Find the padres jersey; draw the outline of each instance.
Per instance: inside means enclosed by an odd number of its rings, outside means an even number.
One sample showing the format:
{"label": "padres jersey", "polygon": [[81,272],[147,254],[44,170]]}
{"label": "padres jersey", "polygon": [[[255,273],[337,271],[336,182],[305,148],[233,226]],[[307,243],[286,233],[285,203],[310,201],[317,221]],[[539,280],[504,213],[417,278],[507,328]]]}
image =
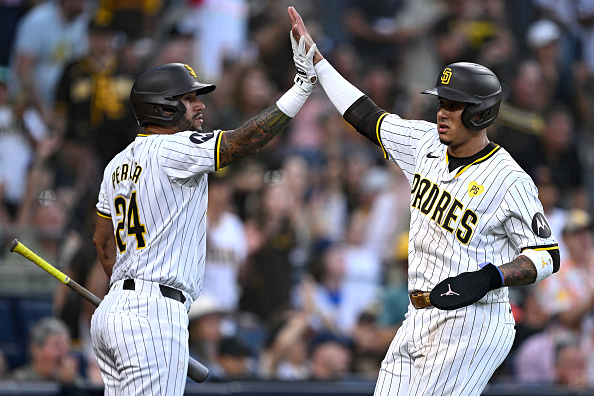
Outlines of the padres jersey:
{"label": "padres jersey", "polygon": [[[397,164],[403,171],[411,186],[410,208],[411,218],[408,256],[409,260],[408,283],[409,290],[431,291],[441,280],[464,272],[480,270],[479,264],[489,262],[499,265],[510,262],[525,249],[557,249],[557,242],[544,216],[536,187],[530,177],[522,170],[505,149],[493,144],[482,152],[480,157],[469,164],[450,171],[448,167],[449,158],[446,147],[439,141],[436,125],[428,122],[403,120],[398,115],[388,114],[383,117],[378,134],[378,139],[387,159]],[[480,302],[508,301],[508,288],[499,288],[488,293]],[[535,265],[553,265],[545,263],[535,263]]]}
{"label": "padres jersey", "polygon": [[140,279],[166,285],[181,290],[196,300],[200,292],[204,270],[206,245],[207,173],[218,169],[218,144],[221,134],[221,130],[209,133],[182,132],[171,135],[138,135],[134,141],[111,161],[106,168],[101,186],[97,208],[99,215],[111,219],[115,230],[117,257],[110,280],[111,284],[121,279],[128,278]]}

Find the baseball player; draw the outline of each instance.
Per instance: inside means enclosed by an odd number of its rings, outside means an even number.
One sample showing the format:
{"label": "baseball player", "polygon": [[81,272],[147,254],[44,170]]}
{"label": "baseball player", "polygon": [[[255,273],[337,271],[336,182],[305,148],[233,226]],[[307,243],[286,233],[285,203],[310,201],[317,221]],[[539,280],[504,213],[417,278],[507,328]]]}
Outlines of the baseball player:
{"label": "baseball player", "polygon": [[[411,185],[408,284],[411,302],[404,323],[395,336],[383,360],[374,395],[479,395],[495,370],[509,353],[515,335],[514,322],[509,303],[507,286],[528,285],[539,281],[558,271],[560,259],[556,240],[547,222],[533,182],[504,149],[487,139],[486,128],[495,122],[502,99],[500,82],[490,70],[480,65],[468,63],[456,63],[446,66],[438,77],[436,87],[423,92],[438,97],[437,123],[402,119],[377,107],[374,102],[347,81],[316,50],[314,62],[319,81],[333,104],[349,123],[383,150],[386,159],[399,165]],[[306,37],[307,46],[313,43],[298,13],[291,6],[288,10],[296,37]]]}
{"label": "baseball player", "polygon": [[276,103],[235,130],[204,132],[202,128],[205,107],[200,97],[213,91],[214,85],[200,83],[193,69],[188,65],[176,63],[158,66],[141,74],[132,87],[131,100],[138,123],[146,129],[128,147],[114,157],[105,170],[97,205],[98,217],[94,240],[103,267],[110,279],[110,290],[92,317],[91,330],[93,345],[102,374],[106,395],[180,395],[184,392],[188,362],[188,310],[201,291],[206,249],[207,174],[257,152],[286,126],[299,110],[315,86],[315,73],[312,60],[315,47],[306,53],[303,39],[299,44],[292,39],[294,59],[298,72],[294,85]]}

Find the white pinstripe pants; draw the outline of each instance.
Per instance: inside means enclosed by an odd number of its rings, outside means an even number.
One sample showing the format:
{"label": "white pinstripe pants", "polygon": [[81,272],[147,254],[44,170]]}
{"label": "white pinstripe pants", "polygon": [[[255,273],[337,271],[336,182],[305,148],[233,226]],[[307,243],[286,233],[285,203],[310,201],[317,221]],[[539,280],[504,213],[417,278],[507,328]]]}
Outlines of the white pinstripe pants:
{"label": "white pinstripe pants", "polygon": [[105,386],[105,395],[121,396],[138,395],[183,395],[185,387],[188,364],[188,318],[186,308],[183,304],[173,299],[162,296],[158,284],[136,280],[136,290],[122,290],[123,280],[113,284],[108,294],[94,313],[91,322],[91,333],[94,349]]}
{"label": "white pinstripe pants", "polygon": [[405,321],[395,336],[382,363],[375,389],[374,396],[401,395],[480,395],[496,369],[504,360],[511,348],[515,335],[514,322],[509,303],[495,303],[491,304],[476,304],[452,311],[439,310],[435,308],[416,309],[410,305]]}

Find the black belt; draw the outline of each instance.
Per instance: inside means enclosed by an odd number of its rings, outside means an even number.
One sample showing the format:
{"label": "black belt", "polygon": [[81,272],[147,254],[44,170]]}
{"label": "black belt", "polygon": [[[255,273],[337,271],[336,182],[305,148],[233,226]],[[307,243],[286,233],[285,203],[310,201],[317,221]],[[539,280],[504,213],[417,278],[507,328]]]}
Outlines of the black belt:
{"label": "black belt", "polygon": [[[165,297],[171,298],[184,304],[186,300],[182,292],[179,290],[165,285],[159,284],[159,287],[162,294]],[[123,283],[123,290],[135,290],[135,283],[134,279],[125,279]]]}

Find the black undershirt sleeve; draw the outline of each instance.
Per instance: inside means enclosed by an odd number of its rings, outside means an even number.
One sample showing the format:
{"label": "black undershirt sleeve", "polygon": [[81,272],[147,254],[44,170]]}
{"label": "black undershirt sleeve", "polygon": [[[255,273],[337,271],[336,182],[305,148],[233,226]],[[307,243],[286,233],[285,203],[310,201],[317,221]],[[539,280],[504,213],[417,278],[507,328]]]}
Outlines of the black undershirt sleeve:
{"label": "black undershirt sleeve", "polygon": [[558,249],[554,249],[552,250],[548,250],[548,252],[551,256],[553,260],[553,273],[555,273],[559,271],[560,267],[560,254]]}
{"label": "black undershirt sleeve", "polygon": [[378,122],[381,116],[387,112],[380,108],[365,94],[352,104],[344,113],[343,118],[348,122],[361,134],[377,145],[380,146],[379,138],[377,132],[379,127]]}

